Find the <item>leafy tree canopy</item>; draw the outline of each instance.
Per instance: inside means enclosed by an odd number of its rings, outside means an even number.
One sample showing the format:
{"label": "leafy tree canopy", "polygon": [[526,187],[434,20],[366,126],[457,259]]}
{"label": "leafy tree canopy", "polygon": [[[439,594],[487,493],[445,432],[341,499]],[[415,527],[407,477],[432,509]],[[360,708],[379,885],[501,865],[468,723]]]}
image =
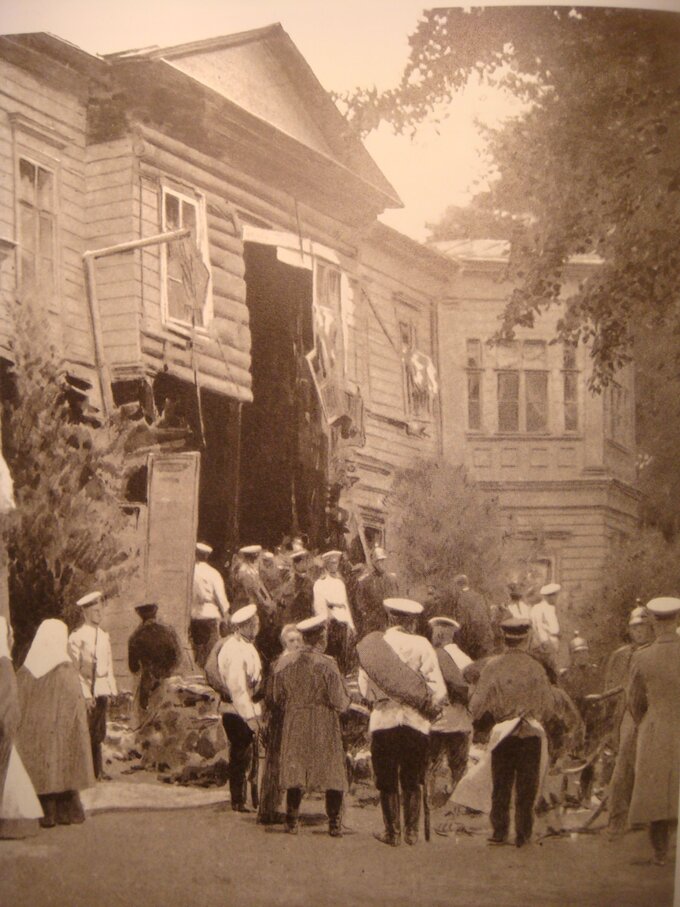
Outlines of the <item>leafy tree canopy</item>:
{"label": "leafy tree canopy", "polygon": [[558,299],[564,265],[575,254],[597,255],[603,263],[567,301],[559,326],[560,339],[588,341],[592,346],[597,381],[605,381],[630,357],[640,324],[680,338],[680,251],[677,240],[680,223],[680,15],[606,8],[490,7],[468,10],[452,8],[426,10],[410,40],[410,57],[399,86],[391,90],[361,89],[337,99],[350,120],[363,135],[385,119],[399,132],[414,130],[421,121],[435,116],[474,73],[511,91],[525,103],[521,114],[485,131],[498,176],[491,185],[490,208],[524,218],[528,227],[514,238],[510,266],[518,284],[505,309],[504,331],[509,335],[516,325],[532,326],[535,315]]}

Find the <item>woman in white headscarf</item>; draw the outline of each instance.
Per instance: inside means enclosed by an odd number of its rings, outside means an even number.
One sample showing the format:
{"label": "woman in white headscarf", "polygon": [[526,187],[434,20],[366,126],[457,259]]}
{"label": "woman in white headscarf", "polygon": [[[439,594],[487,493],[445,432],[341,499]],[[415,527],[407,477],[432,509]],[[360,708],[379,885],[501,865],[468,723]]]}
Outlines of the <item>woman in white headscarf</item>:
{"label": "woman in white headscarf", "polygon": [[14,742],[19,722],[19,707],[16,680],[10,653],[10,640],[9,627],[5,618],[0,615],[0,838],[15,838],[24,837],[37,832],[39,819],[43,813],[31,783],[15,747]]}
{"label": "woman in white headscarf", "polygon": [[17,738],[17,747],[38,795],[45,815],[41,822],[43,827],[84,821],[84,814],[78,792],[94,784],[94,778],[86,709],[78,674],[68,654],[67,647],[68,631],[65,623],[54,618],[41,622],[23,666],[16,672],[21,716]]}

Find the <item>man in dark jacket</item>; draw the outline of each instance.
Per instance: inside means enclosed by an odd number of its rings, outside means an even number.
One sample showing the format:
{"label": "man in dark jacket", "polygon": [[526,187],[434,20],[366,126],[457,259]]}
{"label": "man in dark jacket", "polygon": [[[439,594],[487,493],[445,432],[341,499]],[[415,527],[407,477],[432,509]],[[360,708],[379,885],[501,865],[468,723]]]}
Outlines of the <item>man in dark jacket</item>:
{"label": "man in dark jacket", "polygon": [[471,589],[466,575],[460,575],[454,578],[455,618],[461,627],[458,637],[459,646],[475,661],[493,654],[494,650],[494,637],[490,614],[482,596],[477,592]]}
{"label": "man in dark jacket", "polygon": [[158,607],[154,602],[137,605],[135,609],[142,622],[133,632],[128,641],[128,663],[131,673],[139,675],[138,698],[139,707],[142,712],[147,709],[150,697],[162,680],[170,676],[180,663],[181,657],[181,649],[178,637],[174,629],[162,623],[156,619]]}
{"label": "man in dark jacket", "polygon": [[327,644],[326,620],[318,615],[300,622],[297,626],[303,637],[303,649],[284,667],[274,674],[272,684],[272,702],[283,711],[283,727],[280,755],[280,786],[287,791],[286,808],[286,831],[295,835],[298,831],[300,805],[304,791],[324,791],[330,836],[342,837],[341,813],[344,793],[348,787],[339,716],[350,707],[350,698],[337,665],[333,659],[323,654]]}
{"label": "man in dark jacket", "polygon": [[385,614],[383,606],[383,600],[398,596],[398,583],[396,575],[388,570],[388,556],[384,548],[376,547],[373,551],[371,557],[372,570],[358,580],[356,597],[357,607],[357,617],[360,637],[376,630],[383,630],[385,626]]}

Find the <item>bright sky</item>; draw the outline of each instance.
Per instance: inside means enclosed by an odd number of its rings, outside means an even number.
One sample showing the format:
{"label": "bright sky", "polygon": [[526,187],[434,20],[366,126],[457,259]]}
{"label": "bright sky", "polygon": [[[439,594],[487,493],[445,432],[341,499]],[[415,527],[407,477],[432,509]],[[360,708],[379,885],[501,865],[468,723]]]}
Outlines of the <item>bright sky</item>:
{"label": "bright sky", "polygon": [[[231,33],[280,22],[326,88],[342,91],[359,85],[386,88],[396,83],[408,54],[407,35],[413,31],[424,3],[409,0],[206,0],[0,0],[0,33],[48,31],[95,54],[154,45],[170,45]],[[477,87],[460,94],[451,106],[448,121],[437,130],[433,127],[422,128],[415,139],[394,136],[386,127],[367,137],[367,148],[404,201],[405,209],[384,215],[385,222],[418,239],[425,238],[425,223],[438,220],[448,204],[464,204],[471,196],[476,181],[483,180],[489,168],[483,157],[483,144],[474,123],[475,118],[491,123],[510,112],[508,101],[492,90]],[[674,4],[678,0],[663,0],[657,5]]]}

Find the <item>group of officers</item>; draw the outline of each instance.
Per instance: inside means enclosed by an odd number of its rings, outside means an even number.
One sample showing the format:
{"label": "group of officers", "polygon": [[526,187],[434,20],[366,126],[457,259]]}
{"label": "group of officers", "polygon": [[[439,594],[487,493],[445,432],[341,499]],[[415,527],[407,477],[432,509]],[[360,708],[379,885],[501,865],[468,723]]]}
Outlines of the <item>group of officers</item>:
{"label": "group of officers", "polygon": [[[233,611],[221,574],[207,562],[212,549],[198,543],[190,631],[194,657],[220,695],[223,726],[230,745],[230,805],[235,812],[250,811],[247,792],[262,824],[284,820],[286,832],[296,834],[304,791],[325,791],[329,835],[342,836],[342,804],[348,781],[343,725],[346,715],[370,709],[369,730],[373,773],[380,796],[384,827],[375,837],[389,846],[417,843],[424,783],[436,767],[448,767],[454,803],[467,804],[468,756],[472,736],[487,743],[490,797],[491,844],[504,844],[509,840],[511,800],[515,798],[514,843],[521,848],[531,840],[535,808],[548,760],[555,761],[562,737],[589,733],[589,707],[598,699],[615,696],[617,707],[608,745],[614,753],[607,779],[611,837],[621,835],[629,823],[649,825],[655,862],[664,863],[677,813],[680,754],[680,598],[658,598],[630,612],[629,642],[611,654],[603,681],[596,681],[586,642],[578,633],[570,643],[570,666],[560,672],[555,661],[560,631],[556,604],[561,589],[555,583],[541,587],[541,601],[529,606],[512,584],[509,603],[491,610],[460,576],[453,608],[430,593],[424,604],[383,592],[397,589],[396,577],[382,568],[387,553],[376,548],[372,569],[357,584],[370,578],[371,596],[364,595],[358,631],[340,568],[342,553],[331,550],[321,557],[325,569],[313,580],[308,574],[309,554],[302,547],[291,552],[292,569],[273,596],[263,579],[259,546],[243,547],[230,584]],[[101,627],[103,595],[96,591],[78,601],[85,621],[69,638],[70,654],[78,669],[88,709],[95,774],[104,777],[101,755],[108,698],[116,693],[109,636]],[[182,654],[176,631],[156,619],[156,604],[137,606],[141,622],[129,641],[130,669],[139,674],[138,701],[143,710],[156,686],[179,666]],[[580,774],[586,800],[592,786],[592,758]],[[258,750],[264,751],[264,770],[257,779]],[[278,815],[285,791],[285,815]]]}

